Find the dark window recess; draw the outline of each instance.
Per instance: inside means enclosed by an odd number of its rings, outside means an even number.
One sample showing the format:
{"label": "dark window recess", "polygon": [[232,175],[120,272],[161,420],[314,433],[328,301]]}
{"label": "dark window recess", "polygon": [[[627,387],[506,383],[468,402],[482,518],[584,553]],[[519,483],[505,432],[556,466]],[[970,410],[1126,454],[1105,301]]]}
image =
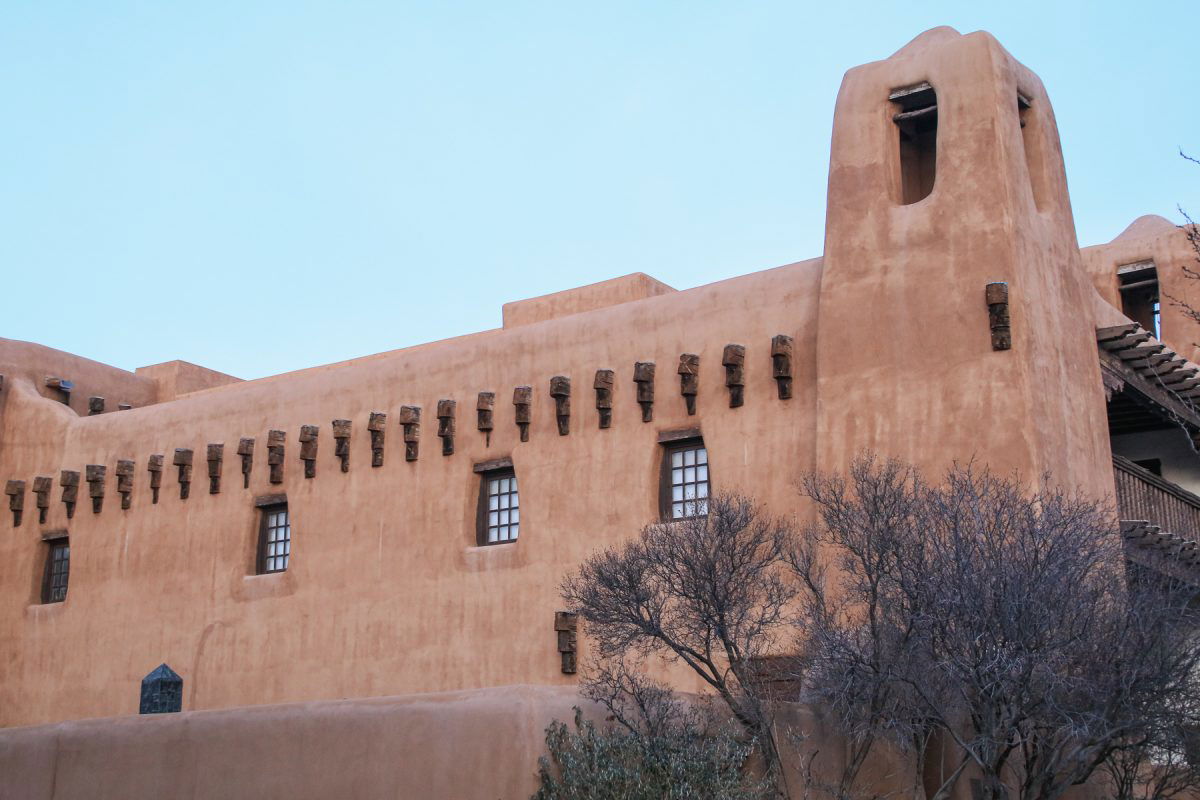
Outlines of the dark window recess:
{"label": "dark window recess", "polygon": [[1047,177],[1045,173],[1043,153],[1031,100],[1018,90],[1016,101],[1022,140],[1022,146],[1036,208],[1040,211],[1044,208],[1045,202]]}
{"label": "dark window recess", "polygon": [[182,678],[164,662],[141,680],[139,714],[169,713],[181,711],[182,701]]}
{"label": "dark window recess", "polygon": [[42,603],[54,603],[64,601],[68,590],[70,555],[69,541],[65,538],[49,540],[43,584]]}
{"label": "dark window recess", "polygon": [[1143,460],[1134,460],[1133,463],[1139,466],[1157,476],[1162,477],[1161,459],[1145,459]]}
{"label": "dark window recess", "polygon": [[702,440],[695,439],[664,446],[662,473],[660,484],[660,513],[665,519],[674,520],[705,516],[708,512],[709,482],[709,471],[707,450]]}
{"label": "dark window recess", "polygon": [[477,543],[482,546],[506,543],[516,541],[519,533],[520,513],[518,487],[515,472],[511,469],[499,469],[481,473],[480,497],[477,518]]}
{"label": "dark window recess", "polygon": [[287,503],[261,507],[258,567],[259,575],[284,571],[288,568],[290,557],[290,519]]}
{"label": "dark window recess", "polygon": [[898,132],[900,175],[900,203],[911,204],[924,199],[932,192],[936,175],[937,130],[938,116],[936,92],[930,84],[923,83],[894,90],[888,96],[895,110],[892,118]]}
{"label": "dark window recess", "polygon": [[1161,339],[1161,326],[1159,286],[1156,267],[1153,262],[1140,262],[1119,267],[1117,273],[1123,313],[1132,320],[1140,324],[1157,338]]}

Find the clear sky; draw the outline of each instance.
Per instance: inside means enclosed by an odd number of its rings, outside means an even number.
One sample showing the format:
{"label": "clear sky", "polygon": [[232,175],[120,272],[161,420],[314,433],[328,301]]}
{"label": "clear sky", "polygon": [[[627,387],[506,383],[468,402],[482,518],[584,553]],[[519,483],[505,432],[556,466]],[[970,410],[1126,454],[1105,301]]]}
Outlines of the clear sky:
{"label": "clear sky", "polygon": [[991,32],[1046,84],[1059,123],[1081,245],[1108,241],[1139,215],[1154,212],[1178,221],[1177,203],[1200,212],[1200,169],[1180,161],[1180,146],[1200,154],[1200,42],[1193,3],[1004,2],[836,3],[770,2],[357,2],[82,2],[7,0],[0,6],[0,153],[1,335],[48,345],[126,368],[180,358],[249,379],[498,326],[502,303],[642,270],[680,289],[821,254],[832,107],[845,69],[888,56],[922,31],[941,24]]}

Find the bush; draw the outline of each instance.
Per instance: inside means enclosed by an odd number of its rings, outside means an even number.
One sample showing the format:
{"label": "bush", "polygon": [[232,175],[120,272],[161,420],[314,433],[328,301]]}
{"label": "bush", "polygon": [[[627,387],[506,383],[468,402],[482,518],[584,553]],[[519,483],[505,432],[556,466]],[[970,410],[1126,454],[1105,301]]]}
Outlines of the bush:
{"label": "bush", "polygon": [[555,720],[545,731],[549,756],[539,759],[540,787],[532,800],[693,800],[757,800],[768,796],[765,785],[745,774],[743,765],[753,749],[753,742],[739,741],[726,725],[714,731],[676,728],[667,732],[644,734],[616,726],[601,728],[583,718],[580,708],[575,708],[574,730]]}

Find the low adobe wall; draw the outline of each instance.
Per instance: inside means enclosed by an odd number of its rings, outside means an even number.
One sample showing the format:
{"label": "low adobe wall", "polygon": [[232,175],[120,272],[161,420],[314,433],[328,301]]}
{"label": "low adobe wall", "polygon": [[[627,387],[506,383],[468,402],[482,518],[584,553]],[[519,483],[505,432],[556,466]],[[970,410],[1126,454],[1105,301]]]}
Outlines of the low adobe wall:
{"label": "low adobe wall", "polygon": [[535,791],[537,759],[544,751],[544,728],[551,719],[569,720],[580,699],[573,687],[511,686],[491,689],[356,700],[331,701],[141,716],[115,717],[0,730],[0,796],[9,800],[175,798],[282,798],[293,800],[339,798],[453,798],[457,800],[525,800]]}

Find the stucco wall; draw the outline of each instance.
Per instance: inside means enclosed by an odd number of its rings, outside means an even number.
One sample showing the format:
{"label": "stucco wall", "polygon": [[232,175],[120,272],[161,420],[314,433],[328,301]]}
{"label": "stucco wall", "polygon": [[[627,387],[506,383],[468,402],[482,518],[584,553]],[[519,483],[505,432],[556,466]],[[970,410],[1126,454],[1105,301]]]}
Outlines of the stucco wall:
{"label": "stucco wall", "polygon": [[1117,271],[1121,266],[1146,261],[1153,261],[1157,270],[1161,299],[1161,340],[1182,356],[1194,362],[1200,360],[1200,326],[1172,298],[1200,311],[1200,280],[1189,277],[1184,270],[1200,271],[1196,253],[1187,240],[1186,231],[1163,217],[1149,215],[1138,218],[1111,242],[1084,248],[1081,252],[1084,266],[1095,288],[1108,303],[1118,309],[1122,308]]}
{"label": "stucco wall", "polygon": [[543,753],[543,730],[551,719],[570,720],[578,700],[570,690],[515,685],[498,690],[310,703],[219,711],[125,717],[0,730],[0,796],[10,800],[127,800],[131,798],[238,798],[304,800],[354,798],[526,800],[536,787],[537,758]]}
{"label": "stucco wall", "polygon": [[[16,380],[3,389],[0,437],[21,445],[5,449],[2,475],[31,478],[95,463],[110,467],[103,512],[92,514],[84,486],[74,520],[67,521],[57,485],[45,526],[32,514],[0,540],[0,638],[16,645],[0,666],[0,722],[11,725],[133,712],[139,678],[164,660],[185,678],[185,708],[192,709],[532,683],[574,685],[560,670],[553,626],[560,579],[589,552],[630,536],[657,516],[659,431],[700,425],[711,456],[713,486],[751,491],[781,514],[797,508],[793,478],[812,463],[815,393],[813,346],[819,261],[809,261],[715,284],[534,324],[283,376],[225,386],[123,413],[69,419]],[[521,487],[522,535],[513,545],[476,548],[474,524],[479,481],[472,464],[511,455]],[[256,496],[286,491],[292,515],[293,556],[287,573],[255,577]],[[35,603],[44,552],[42,531],[69,528],[72,550],[70,591],[64,604]],[[780,401],[771,374],[770,339],[779,332],[796,337],[795,397]],[[745,407],[731,410],[719,357],[730,341],[747,345]],[[638,359],[658,362],[654,422],[642,423],[631,374]],[[592,379],[599,367],[616,369],[613,428],[598,430]],[[397,412],[403,403],[424,407],[420,459],[406,463]],[[697,416],[688,417],[675,369],[683,352],[701,354]],[[559,436],[547,381],[559,373],[573,380],[571,434]],[[442,457],[434,412],[439,397],[458,400],[456,453]],[[265,435],[271,427],[288,431],[284,484],[269,484]],[[385,465],[372,469],[366,421],[372,410],[389,412]],[[520,443],[511,400],[515,385],[534,386],[530,442]],[[321,426],[315,479],[304,479],[297,438],[302,423]],[[475,427],[474,401],[479,390],[496,391],[496,424],[489,447]],[[350,472],[340,473],[329,422],[339,417],[353,420]],[[222,493],[208,495],[204,450],[208,442],[226,443]],[[118,458],[136,459],[131,509],[122,512],[111,472]],[[176,447],[196,452],[191,497],[182,501],[171,455]],[[234,449],[241,435],[258,439],[250,490],[243,490]],[[152,506],[145,463],[152,452],[167,455],[160,500]]]}

